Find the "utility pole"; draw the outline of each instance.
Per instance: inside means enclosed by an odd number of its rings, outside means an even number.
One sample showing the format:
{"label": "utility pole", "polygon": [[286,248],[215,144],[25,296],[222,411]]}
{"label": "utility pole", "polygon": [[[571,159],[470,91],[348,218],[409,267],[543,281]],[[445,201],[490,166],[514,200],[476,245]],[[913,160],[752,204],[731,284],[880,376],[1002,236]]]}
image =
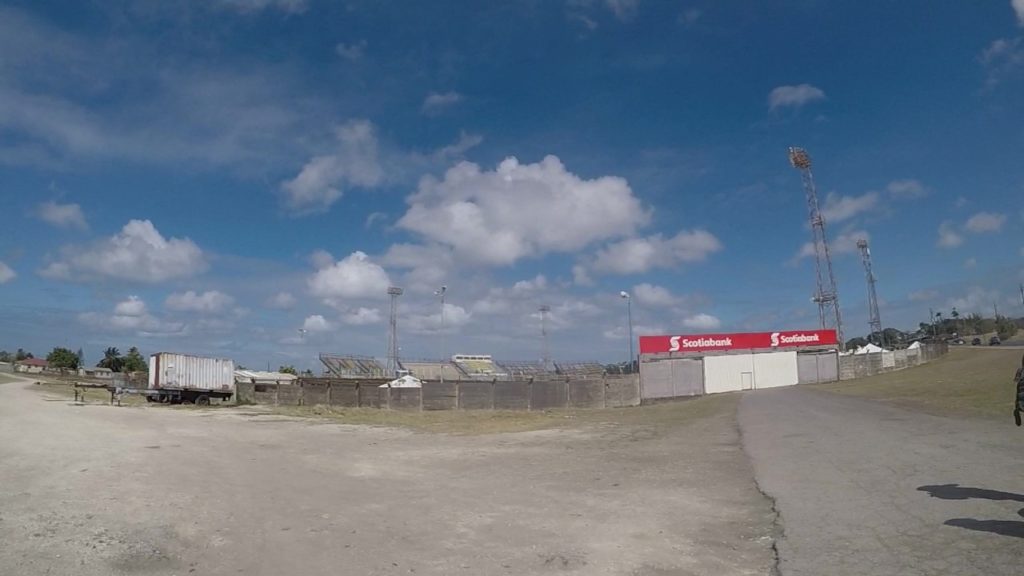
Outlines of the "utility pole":
{"label": "utility pole", "polygon": [[435,295],[439,295],[441,304],[440,317],[440,328],[442,343],[442,354],[445,360],[441,366],[440,381],[444,383],[444,371],[447,361],[447,339],[445,331],[445,297],[447,289],[447,285],[442,285],[439,289],[435,291]]}
{"label": "utility pole", "polygon": [[629,360],[628,364],[629,368],[629,373],[633,374],[634,356],[633,329],[633,325],[631,313],[631,295],[625,291],[620,291],[620,297],[626,300],[627,306],[628,337],[629,339]]}
{"label": "utility pole", "polygon": [[399,368],[397,322],[398,297],[404,293],[403,288],[391,286],[387,289],[387,293],[390,297],[391,301],[388,344],[387,361],[386,371],[389,378],[393,378],[397,377]]}
{"label": "utility pole", "polygon": [[885,337],[882,327],[879,310],[875,285],[876,281],[875,277],[873,273],[871,255],[868,243],[864,238],[857,241],[857,246],[861,253],[862,257],[862,261],[865,271],[868,290],[869,323],[870,329],[872,334],[877,334],[879,345],[884,348],[886,346]]}
{"label": "utility pole", "polygon": [[1021,305],[1024,306],[1024,283],[1021,283],[1019,286],[1021,301]]}
{"label": "utility pole", "polygon": [[542,361],[545,371],[554,371],[552,364],[550,350],[550,346],[547,327],[547,315],[551,310],[550,305],[540,305],[539,310],[541,322],[542,348]]}
{"label": "utility pole", "polygon": [[823,329],[833,328],[836,330],[840,349],[845,347],[837,288],[825,226],[825,221],[821,214],[811,167],[811,160],[806,150],[796,147],[789,147],[789,158],[791,165],[800,171],[807,202],[809,219],[812,231],[815,254],[815,264],[817,288],[812,300],[818,304],[820,324]]}

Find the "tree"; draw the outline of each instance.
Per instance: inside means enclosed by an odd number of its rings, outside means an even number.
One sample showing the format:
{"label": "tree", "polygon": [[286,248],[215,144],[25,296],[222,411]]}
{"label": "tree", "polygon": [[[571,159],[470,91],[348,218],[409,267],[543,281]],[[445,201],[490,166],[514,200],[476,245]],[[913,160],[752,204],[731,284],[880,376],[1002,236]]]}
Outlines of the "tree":
{"label": "tree", "polygon": [[851,339],[847,342],[845,346],[846,350],[854,350],[860,347],[864,346],[868,344],[868,340],[863,337],[856,337]]}
{"label": "tree", "polygon": [[120,354],[119,350],[115,347],[108,347],[104,352],[104,357],[97,365],[97,367],[110,369],[114,372],[121,372],[123,365],[123,359]]}
{"label": "tree", "polygon": [[25,352],[22,348],[18,348],[15,357],[15,361],[21,361],[35,357],[29,352]]}
{"label": "tree", "polygon": [[0,351],[0,362],[12,362],[12,361],[14,357],[10,353],[5,350],[1,350],[3,351]]}
{"label": "tree", "polygon": [[58,368],[75,370],[79,367],[77,355],[69,349],[61,347],[55,347],[48,355],[46,359],[49,365],[54,368]]}
{"label": "tree", "polygon": [[82,348],[79,348],[76,354],[76,355],[78,359],[78,363],[80,367],[85,365],[84,354]]}
{"label": "tree", "polygon": [[298,375],[298,371],[294,366],[290,365],[285,366],[283,365],[279,367],[278,372],[287,374]]}
{"label": "tree", "polygon": [[127,353],[122,359],[122,371],[127,372],[147,372],[148,370],[147,364],[145,359],[140,353],[137,347],[132,346]]}

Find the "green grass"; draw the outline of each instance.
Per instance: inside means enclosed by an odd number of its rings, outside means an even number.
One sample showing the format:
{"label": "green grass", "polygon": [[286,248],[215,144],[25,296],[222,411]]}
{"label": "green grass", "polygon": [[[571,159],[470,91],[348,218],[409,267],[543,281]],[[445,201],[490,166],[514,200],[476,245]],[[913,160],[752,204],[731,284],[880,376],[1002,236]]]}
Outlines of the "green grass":
{"label": "green grass", "polygon": [[422,432],[461,435],[481,435],[565,428],[583,425],[617,424],[625,425],[670,426],[684,425],[703,418],[735,410],[739,394],[721,394],[638,407],[578,410],[523,411],[479,410],[406,411],[366,408],[346,408],[323,406],[296,407],[284,406],[270,407],[270,413],[296,417],[318,418],[345,424],[403,428]]}
{"label": "green grass", "polygon": [[909,408],[942,415],[958,415],[991,418],[1006,418],[1012,411],[1014,392],[1013,375],[1021,363],[1022,350],[986,348],[953,348],[947,356],[921,366],[866,378],[813,386],[817,388],[841,394],[878,400]]}

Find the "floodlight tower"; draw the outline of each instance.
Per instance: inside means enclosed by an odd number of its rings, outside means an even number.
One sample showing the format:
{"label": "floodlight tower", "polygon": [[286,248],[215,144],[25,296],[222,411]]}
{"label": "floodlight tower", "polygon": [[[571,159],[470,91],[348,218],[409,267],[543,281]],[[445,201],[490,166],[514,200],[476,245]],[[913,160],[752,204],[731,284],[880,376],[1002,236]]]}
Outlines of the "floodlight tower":
{"label": "floodlight tower", "polygon": [[812,231],[815,253],[815,264],[817,284],[817,291],[811,300],[818,304],[820,324],[823,329],[834,328],[836,330],[840,349],[844,346],[841,315],[838,299],[838,294],[825,227],[825,221],[821,214],[813,177],[811,170],[811,159],[804,149],[796,147],[789,147],[789,159],[792,166],[800,170],[808,207],[809,219]]}
{"label": "floodlight tower", "polygon": [[542,362],[545,370],[551,370],[551,364],[550,347],[547,326],[547,315],[551,310],[550,305],[540,305],[539,310],[541,322],[542,347]]}
{"label": "floodlight tower", "polygon": [[881,322],[876,291],[876,279],[873,273],[871,255],[867,240],[860,238],[857,242],[857,246],[861,253],[862,260],[865,271],[868,290],[869,322],[871,334],[877,334],[879,339],[879,344],[884,347],[886,344]]}
{"label": "floodlight tower", "polygon": [[386,290],[391,299],[387,361],[386,371],[389,377],[396,377],[398,372],[399,366],[397,323],[398,297],[403,294],[403,288],[391,286]]}

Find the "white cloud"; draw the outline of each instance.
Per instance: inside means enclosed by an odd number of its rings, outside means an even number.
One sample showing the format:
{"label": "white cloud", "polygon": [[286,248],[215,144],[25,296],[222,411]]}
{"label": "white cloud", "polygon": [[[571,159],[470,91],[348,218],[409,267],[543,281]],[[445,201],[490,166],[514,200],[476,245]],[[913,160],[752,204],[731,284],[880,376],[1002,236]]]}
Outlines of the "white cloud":
{"label": "white cloud", "polygon": [[190,290],[183,293],[174,293],[168,296],[165,302],[165,307],[170,310],[209,313],[220,313],[228,309],[234,302],[233,298],[216,290],[200,293]]}
{"label": "white cloud", "polygon": [[268,9],[276,9],[289,14],[297,14],[305,12],[307,8],[307,0],[214,0],[217,4],[244,14],[255,13]]}
{"label": "white cloud", "polygon": [[311,253],[309,257],[309,261],[315,268],[319,269],[331,266],[335,262],[333,257],[327,250],[319,249]]}
{"label": "white cloud", "polygon": [[898,199],[916,199],[924,197],[928,195],[929,191],[921,182],[915,179],[901,179],[890,182],[887,186],[887,190],[892,197]]}
{"label": "white cloud", "polygon": [[360,42],[350,44],[338,43],[335,47],[335,52],[341,57],[354,62],[360,60],[364,55],[367,44],[365,40],[358,41]]}
{"label": "white cloud", "polygon": [[[666,334],[666,329],[660,325],[636,324],[633,328],[633,338],[639,338],[640,336]],[[602,334],[605,339],[612,340],[627,340],[628,336],[628,327],[624,326],[614,326],[616,327],[604,330]]]}
{"label": "white cloud", "polygon": [[697,22],[702,15],[702,11],[695,8],[689,8],[679,15],[678,20],[682,25],[691,26]]}
{"label": "white cloud", "polygon": [[54,201],[48,201],[40,204],[38,208],[38,216],[46,222],[60,228],[75,228],[83,230],[88,229],[88,225],[80,206],[74,203],[60,204]]}
{"label": "white cloud", "polygon": [[683,320],[683,323],[687,328],[699,330],[711,330],[719,328],[721,324],[720,320],[716,317],[712,315],[704,313],[699,313],[688,317]]}
{"label": "white cloud", "polygon": [[427,95],[421,107],[421,111],[426,114],[436,114],[443,110],[448,108],[458,103],[463,99],[462,95],[454,91],[442,93],[431,92]]}
{"label": "white cloud", "polygon": [[416,232],[433,241],[452,247],[459,258],[488,265],[509,265],[524,257],[540,256],[550,252],[575,252],[596,241],[628,235],[638,227],[647,223],[650,217],[623,178],[605,176],[591,180],[584,180],[567,171],[557,157],[548,156],[539,163],[522,165],[514,158],[505,159],[494,171],[483,171],[475,164],[462,162],[447,171],[443,180],[423,178],[417,192],[408,199],[410,207],[398,223],[399,227]]}
{"label": "white cloud", "polygon": [[[403,326],[413,333],[419,334],[442,333],[442,325],[441,310],[427,314],[411,314],[403,322]],[[470,322],[473,314],[460,306],[447,302],[444,306],[443,333],[455,333]]]}
{"label": "white cloud", "polygon": [[623,275],[642,273],[654,268],[671,268],[683,263],[699,262],[705,260],[709,255],[722,249],[722,244],[714,235],[704,230],[680,231],[676,236],[666,239],[660,234],[642,238],[631,238],[609,245],[598,252],[592,267],[596,271]]}
{"label": "white cloud", "polygon": [[400,268],[409,270],[402,276],[402,286],[412,292],[431,293],[445,283],[454,265],[451,248],[435,244],[424,245],[410,244],[393,244],[381,259],[382,264],[386,266]]}
{"label": "white cloud", "polygon": [[382,315],[380,310],[376,308],[359,307],[344,311],[341,317],[342,322],[349,325],[360,326],[379,323],[382,321]]}
{"label": "white cloud", "polygon": [[332,328],[329,322],[321,315],[311,315],[306,317],[303,324],[303,329],[310,332],[325,332],[331,330]]}
{"label": "white cloud", "polygon": [[120,302],[115,305],[114,311],[115,315],[124,316],[132,316],[134,317],[146,315],[147,310],[145,302],[138,297],[133,295],[128,297],[128,299]]}
{"label": "white cloud", "polygon": [[768,97],[769,105],[772,110],[783,107],[792,107],[799,108],[808,103],[825,99],[826,95],[822,90],[807,83],[798,85],[790,85],[778,86],[771,91]]}
{"label": "white cloud", "polygon": [[842,196],[832,192],[828,194],[821,213],[826,222],[838,222],[852,218],[860,214],[874,209],[878,205],[879,193],[871,191],[859,196]]}
{"label": "white cloud", "polygon": [[654,285],[647,283],[643,283],[633,287],[632,295],[637,303],[642,306],[647,306],[657,308],[664,308],[672,306],[679,300],[667,289],[661,286]]}
{"label": "white cloud", "polygon": [[1001,83],[1005,77],[1024,64],[1024,48],[1022,44],[1024,37],[1018,37],[1011,39],[1000,38],[993,41],[981,54],[978,59],[986,70],[985,88],[991,90]]}
{"label": "white cloud", "polygon": [[939,293],[934,290],[922,290],[909,293],[907,298],[912,302],[923,302],[934,301],[939,297]]}
{"label": "white cloud", "polygon": [[17,276],[16,272],[5,263],[0,260],[0,284],[4,284],[12,280]]}
{"label": "white cloud", "polygon": [[136,296],[130,296],[125,300],[118,302],[114,307],[113,314],[108,315],[94,312],[88,312],[79,314],[78,318],[80,322],[89,326],[98,331],[133,332],[141,336],[172,335],[179,335],[185,333],[187,327],[181,323],[162,320],[150,314],[144,301]]}
{"label": "white cloud", "polygon": [[286,206],[295,213],[305,214],[325,211],[342,196],[345,187],[373,188],[381,184],[384,178],[384,173],[379,161],[378,142],[373,124],[366,120],[353,120],[335,129],[339,149],[331,154],[316,156],[307,162],[296,177],[281,184]]}
{"label": "white cloud", "polygon": [[963,237],[952,223],[947,221],[940,224],[938,231],[939,237],[937,243],[938,246],[944,248],[953,248],[959,246],[963,243]]}
{"label": "white cloud", "polygon": [[965,230],[976,234],[998,232],[1006,222],[1007,217],[1003,214],[984,212],[979,212],[969,218],[965,224]]}
{"label": "white cloud", "polygon": [[572,267],[573,280],[574,284],[581,286],[592,286],[594,283],[585,266],[578,264]]}
{"label": "white cloud", "polygon": [[615,15],[619,20],[626,20],[632,17],[637,11],[639,4],[639,0],[605,0],[605,2],[608,7]]}
{"label": "white cloud", "polygon": [[164,238],[149,220],[130,220],[119,233],[96,243],[89,247],[65,246],[61,251],[61,257],[39,272],[44,277],[67,280],[81,279],[86,280],[113,279],[152,283],[193,276],[205,270],[207,266],[203,253],[197,245],[188,238]]}
{"label": "white cloud", "polygon": [[961,315],[976,313],[987,315],[991,313],[993,308],[993,303],[998,303],[1003,301],[1001,293],[996,290],[990,290],[977,286],[973,286],[968,288],[967,292],[963,296],[951,298],[947,300],[947,308],[956,308]]}
{"label": "white cloud", "polygon": [[1020,26],[1024,26],[1024,0],[1011,0],[1011,5],[1015,12]]}
{"label": "white cloud", "polygon": [[365,253],[358,251],[341,260],[316,271],[308,280],[309,291],[315,296],[320,297],[333,306],[341,305],[343,299],[352,299],[369,298],[378,299],[385,298],[390,281],[386,271],[380,266],[372,262]]}
{"label": "white cloud", "polygon": [[267,306],[271,308],[284,309],[290,309],[295,305],[296,299],[290,292],[282,291],[271,297],[267,302]]}
{"label": "white cloud", "polygon": [[[829,244],[831,255],[837,255],[850,254],[858,252],[857,242],[860,240],[870,241],[870,234],[863,230],[854,230],[841,233],[830,240]],[[796,257],[797,260],[807,257],[815,257],[815,247],[813,242],[807,242],[801,248]]]}
{"label": "white cloud", "polygon": [[972,269],[976,268],[977,264],[977,259],[973,257],[969,257],[964,263],[964,268],[969,270]]}

